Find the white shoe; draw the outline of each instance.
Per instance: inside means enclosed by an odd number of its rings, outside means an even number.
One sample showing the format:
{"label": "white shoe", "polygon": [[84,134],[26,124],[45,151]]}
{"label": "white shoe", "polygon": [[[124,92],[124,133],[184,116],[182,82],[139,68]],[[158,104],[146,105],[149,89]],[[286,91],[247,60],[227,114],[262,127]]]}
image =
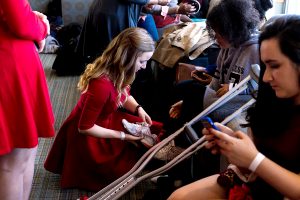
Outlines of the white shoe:
{"label": "white shoe", "polygon": [[157,143],[158,140],[156,135],[155,134],[151,134],[151,132],[148,124],[144,123],[131,123],[126,120],[127,119],[122,119],[122,123],[124,127],[128,132],[129,133],[137,137],[141,137],[143,138],[141,141],[145,146],[149,148],[153,146]]}

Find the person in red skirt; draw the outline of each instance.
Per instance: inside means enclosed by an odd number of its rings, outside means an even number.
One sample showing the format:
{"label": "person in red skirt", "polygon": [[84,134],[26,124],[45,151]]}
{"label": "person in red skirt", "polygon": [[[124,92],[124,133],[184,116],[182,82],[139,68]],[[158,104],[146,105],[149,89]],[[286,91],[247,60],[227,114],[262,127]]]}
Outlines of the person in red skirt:
{"label": "person in red skirt", "polygon": [[38,52],[43,50],[45,42],[45,37],[50,33],[49,23],[46,16],[41,13],[32,10],[27,0],[0,0],[0,72],[1,76],[0,81],[0,178],[0,199],[12,200],[23,199],[28,199],[30,194],[34,170],[34,164],[39,137],[54,137],[54,119],[45,76]]}
{"label": "person in red skirt", "polygon": [[[54,173],[61,174],[61,188],[79,188],[93,191],[97,191],[104,187],[130,170],[147,148],[142,145],[150,146],[154,145],[154,140],[151,144],[151,136],[160,134],[162,130],[162,124],[158,122],[152,122],[151,118],[129,93],[129,87],[135,77],[135,73],[142,68],[145,68],[147,61],[151,58],[156,44],[146,30],[139,28],[128,28],[123,31],[116,37],[111,42],[102,55],[96,59],[93,63],[88,65],[84,73],[80,78],[78,86],[82,93],[79,101],[69,116],[63,124],[58,133],[44,165],[47,170]],[[134,136],[139,131],[146,130],[151,135],[146,138],[141,135]],[[147,126],[132,124],[136,122],[144,122]],[[124,126],[129,130],[127,131]]]}

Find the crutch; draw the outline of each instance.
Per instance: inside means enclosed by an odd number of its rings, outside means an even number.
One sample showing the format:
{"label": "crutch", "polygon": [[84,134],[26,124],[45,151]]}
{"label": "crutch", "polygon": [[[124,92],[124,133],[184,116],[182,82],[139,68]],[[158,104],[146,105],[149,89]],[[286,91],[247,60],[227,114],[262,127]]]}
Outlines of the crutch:
{"label": "crutch", "polygon": [[[192,125],[204,116],[209,114],[218,108],[223,105],[231,99],[239,94],[246,89],[249,81],[253,79],[257,81],[259,72],[259,65],[253,65],[250,75],[248,76],[238,84],[212,104],[188,123],[175,132],[148,150],[138,161],[133,167],[133,168],[121,177],[110,184],[89,198],[89,200],[114,200],[119,198],[140,182],[144,180],[152,177],[157,176],[167,171],[180,162],[189,157],[204,146],[206,144],[204,136],[200,138],[172,160],[167,163],[161,167],[148,173],[138,177],[139,174],[149,162],[158,151],[171,141],[177,136],[185,130],[194,135],[197,136],[196,132],[193,130]],[[252,99],[231,115],[224,119],[221,123],[225,124],[231,120],[236,116],[249,107],[255,101]]]}

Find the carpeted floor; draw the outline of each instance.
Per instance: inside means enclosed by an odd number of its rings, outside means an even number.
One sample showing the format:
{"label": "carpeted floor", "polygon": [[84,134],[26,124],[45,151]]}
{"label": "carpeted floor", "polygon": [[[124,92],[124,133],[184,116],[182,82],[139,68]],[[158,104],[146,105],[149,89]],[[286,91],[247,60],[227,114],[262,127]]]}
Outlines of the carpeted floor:
{"label": "carpeted floor", "polygon": [[[44,169],[43,164],[50,148],[53,142],[54,138],[52,139],[40,139],[39,144],[35,165],[35,171],[33,183],[32,190],[30,197],[31,200],[42,199],[52,200],[65,199],[77,199],[81,196],[85,195],[90,197],[93,193],[87,191],[75,189],[60,189],[59,183],[60,179],[60,176],[49,172]],[[57,131],[64,120],[69,114],[76,103],[79,97],[79,93],[76,88],[79,77],[60,77],[56,76],[54,72],[51,68],[55,58],[55,55],[51,54],[41,54],[40,56],[43,64],[50,94],[54,113],[55,115],[55,130]],[[138,200],[143,198],[144,192],[154,186],[149,181],[145,181],[139,184],[129,192],[120,199],[129,200]]]}

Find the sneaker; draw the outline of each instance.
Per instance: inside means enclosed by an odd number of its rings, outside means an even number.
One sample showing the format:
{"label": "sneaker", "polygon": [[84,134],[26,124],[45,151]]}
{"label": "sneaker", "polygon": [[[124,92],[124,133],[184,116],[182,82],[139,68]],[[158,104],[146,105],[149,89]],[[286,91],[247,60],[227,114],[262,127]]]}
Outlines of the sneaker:
{"label": "sneaker", "polygon": [[176,146],[175,145],[174,141],[172,140],[158,151],[153,157],[159,160],[165,161],[169,161],[173,159],[185,150],[186,149]]}
{"label": "sneaker", "polygon": [[151,134],[151,132],[148,124],[144,122],[140,123],[131,123],[126,120],[127,119],[122,119],[122,123],[124,127],[130,134],[136,136],[136,137],[140,137],[144,138],[140,141],[147,147],[151,147],[155,145],[157,143],[158,139],[156,135],[155,134]]}
{"label": "sneaker", "polygon": [[126,120],[127,119],[122,119],[122,123],[124,127],[128,132],[129,133],[132,135],[136,136],[137,137],[143,137],[144,134],[150,134],[150,130],[149,126],[145,123],[144,124],[140,123],[140,124],[135,123],[131,123]]}
{"label": "sneaker", "polygon": [[157,135],[153,134],[144,134],[143,137],[144,138],[140,141],[144,144],[143,145],[149,148],[153,146],[158,143],[158,140]]}

